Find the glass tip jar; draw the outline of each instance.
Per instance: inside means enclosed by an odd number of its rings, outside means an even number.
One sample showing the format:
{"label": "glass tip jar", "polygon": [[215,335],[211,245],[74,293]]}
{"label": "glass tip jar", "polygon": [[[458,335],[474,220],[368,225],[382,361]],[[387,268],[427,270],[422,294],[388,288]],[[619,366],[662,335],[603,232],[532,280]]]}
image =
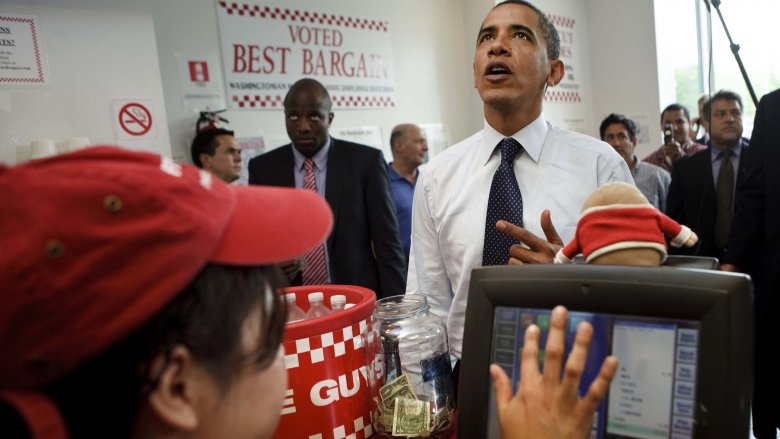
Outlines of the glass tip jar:
{"label": "glass tip jar", "polygon": [[455,401],[446,328],[442,319],[431,312],[425,295],[409,294],[385,298],[376,302],[369,331],[366,336],[369,371],[368,378],[371,395],[370,405],[373,428],[379,438],[409,437],[414,438],[449,438],[454,430]]}

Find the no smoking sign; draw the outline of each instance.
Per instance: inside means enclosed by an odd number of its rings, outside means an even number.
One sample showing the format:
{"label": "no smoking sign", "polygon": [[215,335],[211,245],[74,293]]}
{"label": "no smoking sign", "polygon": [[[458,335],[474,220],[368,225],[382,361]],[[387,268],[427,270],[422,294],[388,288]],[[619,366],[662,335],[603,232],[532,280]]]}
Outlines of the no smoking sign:
{"label": "no smoking sign", "polygon": [[116,133],[119,140],[156,138],[156,128],[151,99],[136,99],[132,100],[117,100],[113,102],[113,116]]}

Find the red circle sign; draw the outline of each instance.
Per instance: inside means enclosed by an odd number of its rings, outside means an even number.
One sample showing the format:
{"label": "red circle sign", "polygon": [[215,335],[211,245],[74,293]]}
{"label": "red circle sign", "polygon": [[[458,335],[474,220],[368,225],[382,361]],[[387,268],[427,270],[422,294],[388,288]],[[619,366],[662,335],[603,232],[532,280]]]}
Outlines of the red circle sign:
{"label": "red circle sign", "polygon": [[152,124],[152,117],[150,111],[143,105],[136,103],[129,103],[122,107],[119,113],[119,121],[120,125],[125,132],[134,136],[142,136],[150,131]]}

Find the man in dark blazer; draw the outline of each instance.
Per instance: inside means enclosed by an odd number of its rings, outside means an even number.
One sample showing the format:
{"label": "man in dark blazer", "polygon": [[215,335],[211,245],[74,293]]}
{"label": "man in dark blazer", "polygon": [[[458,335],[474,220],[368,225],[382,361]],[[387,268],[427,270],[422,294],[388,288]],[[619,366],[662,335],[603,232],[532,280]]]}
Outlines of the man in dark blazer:
{"label": "man in dark blazer", "polygon": [[[748,142],[741,138],[743,130],[741,117],[743,106],[740,96],[735,93],[723,90],[716,93],[704,106],[704,116],[710,127],[710,142],[707,149],[677,160],[672,171],[672,177],[667,199],[667,214],[678,222],[691,228],[699,237],[699,243],[696,247],[681,249],[671,249],[672,253],[715,257],[722,261],[727,247],[733,206],[733,193],[744,172],[745,157],[748,151]],[[730,160],[729,169],[733,176],[728,197],[718,198],[716,188],[724,160]]]}
{"label": "man in dark blazer", "polygon": [[736,206],[729,246],[722,269],[726,271],[742,271],[751,275],[755,283],[756,334],[753,415],[753,434],[759,439],[776,437],[776,429],[780,427],[780,384],[776,372],[777,359],[780,355],[780,326],[777,319],[780,312],[780,298],[778,294],[780,287],[780,172],[776,172],[780,160],[780,90],[776,90],[762,98],[757,108],[749,156],[746,160],[744,176],[736,192]]}
{"label": "man in dark blazer", "polygon": [[[403,294],[405,290],[405,263],[390,189],[386,163],[381,150],[329,137],[328,130],[334,116],[331,110],[331,101],[327,90],[316,80],[307,78],[294,83],[283,101],[287,132],[293,142],[251,159],[249,166],[249,184],[297,187],[304,187],[304,162],[310,158],[313,162],[317,190],[327,201],[334,213],[334,228],[326,243],[326,262],[328,283],[358,285],[373,289],[379,298]],[[296,273],[305,269],[292,262],[283,267],[294,284],[300,284],[302,278]]]}

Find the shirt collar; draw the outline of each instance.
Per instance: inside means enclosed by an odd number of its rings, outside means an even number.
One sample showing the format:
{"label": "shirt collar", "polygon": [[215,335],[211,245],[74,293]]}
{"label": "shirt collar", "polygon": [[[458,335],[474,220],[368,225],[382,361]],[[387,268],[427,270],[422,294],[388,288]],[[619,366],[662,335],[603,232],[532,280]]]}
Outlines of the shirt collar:
{"label": "shirt collar", "polygon": [[[711,161],[713,162],[719,158],[721,153],[723,149],[711,143],[710,142],[710,147]],[[743,144],[743,140],[741,139],[735,146],[730,149],[734,157],[739,158],[742,150]]]}
{"label": "shirt collar", "polygon": [[642,161],[638,159],[639,158],[635,155],[633,155],[633,159],[635,163],[634,169],[632,170],[631,171],[632,175],[634,175],[639,169],[641,165]]}
{"label": "shirt collar", "polygon": [[[521,144],[525,152],[534,162],[538,162],[546,138],[549,130],[549,127],[542,113],[535,120],[511,136]],[[498,132],[485,120],[484,121],[481,157],[481,163],[486,164],[492,155],[499,142],[506,137]]]}
{"label": "shirt collar", "polygon": [[389,162],[387,166],[389,174],[391,180],[399,180],[403,178],[395,171],[395,170],[392,166],[392,162]]}
{"label": "shirt collar", "polygon": [[[328,152],[331,145],[331,139],[329,136],[326,143],[312,158],[316,169],[321,170],[326,169]],[[302,171],[304,162],[306,159],[293,145],[292,149],[294,157],[294,165],[296,170]]]}

